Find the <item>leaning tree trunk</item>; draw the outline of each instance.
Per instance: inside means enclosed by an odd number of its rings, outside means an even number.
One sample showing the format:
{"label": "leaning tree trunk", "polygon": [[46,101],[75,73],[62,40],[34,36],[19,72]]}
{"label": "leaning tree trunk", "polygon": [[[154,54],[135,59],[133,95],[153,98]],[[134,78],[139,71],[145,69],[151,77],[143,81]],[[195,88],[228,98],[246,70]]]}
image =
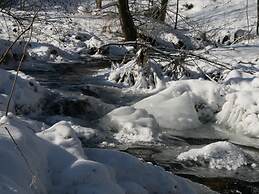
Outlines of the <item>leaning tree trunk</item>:
{"label": "leaning tree trunk", "polygon": [[179,0],[177,0],[176,9],[175,23],[175,29],[177,29],[178,22],[179,8]]}
{"label": "leaning tree trunk", "polygon": [[102,0],[96,0],[96,5],[97,9],[101,9],[102,7]]}
{"label": "leaning tree trunk", "polygon": [[164,22],[166,18],[167,8],[168,4],[168,0],[161,0],[161,8],[160,17],[160,21]]}
{"label": "leaning tree trunk", "polygon": [[118,3],[120,18],[122,30],[124,34],[125,40],[128,41],[135,41],[137,38],[137,31],[134,23],[129,9],[128,0],[118,0]]}

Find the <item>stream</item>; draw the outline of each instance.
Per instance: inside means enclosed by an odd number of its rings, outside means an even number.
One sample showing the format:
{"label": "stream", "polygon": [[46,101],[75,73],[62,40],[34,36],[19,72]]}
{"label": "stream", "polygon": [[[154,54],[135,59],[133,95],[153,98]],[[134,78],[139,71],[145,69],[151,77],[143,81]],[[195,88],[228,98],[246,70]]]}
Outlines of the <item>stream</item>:
{"label": "stream", "polygon": [[[254,139],[238,137],[212,125],[206,125],[202,128],[191,131],[172,131],[165,129],[158,142],[154,142],[149,144],[139,144],[123,145],[115,142],[112,146],[99,146],[104,139],[88,142],[82,141],[85,146],[92,147],[98,147],[114,149],[126,152],[144,160],[160,166],[167,170],[196,182],[203,184],[220,193],[227,194],[259,194],[259,150],[257,146],[258,141]],[[107,70],[110,66],[109,62],[96,59],[96,61],[77,63],[48,64],[52,69],[47,71],[42,69],[24,70],[23,72],[35,78],[43,86],[57,92],[62,94],[62,98],[52,103],[45,109],[49,109],[38,118],[48,124],[52,124],[58,120],[57,115],[62,115],[62,117],[67,117],[72,118],[74,122],[83,126],[95,128],[99,118],[103,116],[114,108],[126,105],[130,105],[146,97],[145,95],[140,95],[124,92],[122,92],[122,88],[118,85],[112,84],[105,79]],[[176,159],[181,152],[194,148],[199,148],[205,145],[222,140],[229,141],[240,146],[248,153],[257,159],[255,169],[248,166],[241,167],[236,170],[228,171],[224,169],[211,169],[203,166],[195,165],[191,165],[181,162]],[[97,99],[95,109],[89,105],[89,95],[91,99]],[[48,117],[53,115],[52,120]]]}

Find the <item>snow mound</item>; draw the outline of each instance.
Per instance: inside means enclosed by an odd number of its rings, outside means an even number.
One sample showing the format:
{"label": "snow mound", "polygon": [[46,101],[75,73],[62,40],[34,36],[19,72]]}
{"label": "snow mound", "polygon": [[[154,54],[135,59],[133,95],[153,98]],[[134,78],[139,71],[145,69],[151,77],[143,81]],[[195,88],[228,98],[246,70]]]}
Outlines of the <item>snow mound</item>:
{"label": "snow mound", "polygon": [[205,165],[208,164],[209,168],[216,169],[220,169],[235,170],[240,167],[246,165],[250,164],[247,153],[244,153],[242,149],[228,142],[222,141],[224,142],[218,142],[207,145],[199,149],[192,149],[179,155],[178,155],[177,159],[181,161],[186,161],[186,162],[190,161],[195,164],[201,165]]}
{"label": "snow mound", "polygon": [[[0,136],[0,190],[1,194],[34,194],[39,193],[43,194],[52,193],[80,194],[91,193],[105,194],[146,193],[151,193],[164,194],[168,193],[191,194],[201,193],[200,191],[206,191],[209,189],[171,174],[158,167],[145,163],[134,157],[122,152],[93,149],[89,149],[85,152],[70,123],[62,121],[45,130],[36,135],[28,126],[28,124],[14,116],[0,118],[1,131]],[[8,134],[4,129],[4,126],[8,128],[28,161],[29,167],[18,151]]]}
{"label": "snow mound", "polygon": [[[191,188],[189,185],[185,185],[185,179],[179,177],[164,171],[162,168],[148,163],[145,163],[126,153],[122,153],[117,151],[98,149],[86,149],[86,154],[90,159],[102,163],[104,163],[111,168],[110,169],[114,171],[115,177],[121,187],[123,187],[126,193],[139,194],[160,193],[158,194],[177,193],[184,193],[189,194],[196,193],[195,188],[195,187]],[[197,193],[201,193],[201,191],[197,192]]]}
{"label": "snow mound", "polygon": [[259,105],[258,107],[259,101],[258,97],[259,95],[259,90],[254,88],[254,90],[248,91],[240,91],[228,94],[226,97],[226,101],[222,108],[221,112],[219,112],[217,116],[218,122],[220,124],[225,125],[229,127],[237,132],[244,134],[251,137],[259,137]]}
{"label": "snow mound", "polygon": [[[22,112],[24,113],[32,111],[36,111],[41,108],[40,107],[40,103],[47,91],[47,90],[40,86],[38,82],[37,82],[32,78],[22,73],[20,73],[17,80],[16,85],[15,91],[11,102],[10,111],[13,112]],[[0,83],[0,110],[5,110],[6,104],[7,104],[8,96],[10,93],[15,75],[16,72],[12,71],[8,71],[1,69],[0,70],[0,78],[1,76]],[[29,96],[30,98],[27,97]]]}
{"label": "snow mound", "polygon": [[[47,177],[48,177],[47,161],[45,155],[47,150],[45,146],[42,146],[41,140],[37,138],[31,129],[27,127],[25,123],[15,117],[11,116],[10,118],[2,117],[0,121],[1,128],[0,137],[0,156],[1,154],[0,161],[0,194],[12,194],[16,193],[27,194],[31,194],[38,193],[47,194],[47,191],[45,185],[49,184]],[[6,126],[23,152],[28,161],[30,168],[28,166],[25,161],[21,156],[13,142],[5,129]],[[33,176],[37,177],[33,183]],[[32,172],[33,173],[29,172],[31,167]]]}
{"label": "snow mound", "polygon": [[102,120],[103,127],[106,127],[116,133],[114,136],[119,142],[125,142],[129,143],[138,142],[150,142],[154,140],[157,136],[159,129],[159,127],[156,121],[153,116],[148,114],[145,110],[141,109],[137,109],[133,107],[121,107],[119,108],[114,110],[106,115]]}
{"label": "snow mound", "polygon": [[162,91],[135,104],[134,107],[139,108],[145,109],[148,113],[153,115],[156,119],[160,126],[160,127],[174,129],[191,129],[199,127],[201,124],[200,120],[211,119],[214,115],[220,108],[223,103],[223,92],[219,85],[209,81],[195,80],[187,80],[183,81],[172,82],[168,88]]}

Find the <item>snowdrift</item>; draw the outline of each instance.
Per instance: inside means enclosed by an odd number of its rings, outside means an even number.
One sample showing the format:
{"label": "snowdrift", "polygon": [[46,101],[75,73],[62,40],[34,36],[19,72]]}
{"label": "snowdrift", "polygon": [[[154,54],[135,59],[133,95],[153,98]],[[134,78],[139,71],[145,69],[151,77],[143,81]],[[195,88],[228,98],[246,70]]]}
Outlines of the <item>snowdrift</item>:
{"label": "snowdrift", "polygon": [[[21,112],[25,113],[40,110],[41,102],[46,94],[48,90],[40,86],[38,82],[37,82],[32,78],[22,73],[18,76],[16,87],[11,103],[10,110],[12,112],[21,113]],[[3,111],[5,110],[8,99],[8,95],[9,95],[12,87],[13,81],[15,78],[15,73],[17,72],[11,71],[9,72],[5,70],[1,69],[0,70],[0,78],[1,76],[0,83],[0,110]]]}
{"label": "snowdrift", "polygon": [[[180,194],[205,193],[209,193],[209,190],[197,184],[191,183],[184,179],[173,175],[156,166],[142,162],[136,158],[125,153],[120,152],[95,149],[88,149],[84,152],[80,142],[72,128],[68,122],[60,122],[46,130],[35,135],[33,131],[22,121],[14,116],[10,115],[9,117],[2,117],[0,121],[1,126],[0,143],[1,147],[0,152],[0,160],[1,164],[0,169],[0,190],[1,194],[34,194],[39,193],[43,194],[58,193],[64,193],[71,194],[75,193],[82,194],[94,192],[100,194],[117,194],[156,193],[160,194],[171,193]],[[4,129],[6,127],[9,129],[16,142],[24,154],[29,164],[27,164]]]}
{"label": "snowdrift", "polygon": [[145,109],[148,113],[153,115],[157,121],[160,127],[165,128],[181,130],[182,129],[192,129],[201,126],[202,122],[207,120],[211,120],[216,112],[219,111],[224,101],[224,96],[223,98],[224,91],[220,86],[214,83],[209,81],[199,80],[186,80],[184,81],[179,81],[171,82],[168,88],[162,91],[135,104],[134,107],[139,108]]}

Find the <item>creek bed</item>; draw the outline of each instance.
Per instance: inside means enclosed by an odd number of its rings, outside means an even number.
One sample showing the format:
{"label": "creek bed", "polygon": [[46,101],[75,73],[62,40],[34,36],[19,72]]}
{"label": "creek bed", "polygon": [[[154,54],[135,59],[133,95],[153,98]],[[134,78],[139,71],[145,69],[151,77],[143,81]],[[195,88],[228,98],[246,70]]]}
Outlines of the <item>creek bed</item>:
{"label": "creek bed", "polygon": [[[214,142],[221,141],[227,141],[231,139],[223,133],[212,129],[210,126],[205,127],[190,134],[189,131],[172,133],[168,130],[163,130],[165,131],[159,142],[155,142],[151,144],[123,145],[115,143],[112,149],[114,149],[126,152],[144,160],[160,166],[180,176],[185,177],[199,183],[203,184],[220,193],[227,194],[259,194],[259,164],[253,169],[247,166],[241,167],[234,171],[218,170],[200,166],[189,166],[182,162],[176,159],[179,154],[184,151],[191,148],[201,147]],[[74,115],[75,118],[78,119],[78,123],[84,126],[89,122],[96,123],[97,119],[102,116],[91,112],[88,114],[92,116],[85,124],[84,117],[74,114],[72,109],[84,104],[84,96],[90,96],[110,105],[118,107],[132,104],[147,96],[126,93],[122,92],[122,88],[118,85],[113,85],[105,80],[106,73],[99,73],[104,69],[110,66],[106,61],[97,61],[93,63],[61,64],[51,64],[53,71],[29,70],[23,71],[27,74],[32,76],[44,86],[50,89],[54,90],[63,94],[63,105],[61,102],[60,106],[66,106],[72,96],[74,105],[63,110],[67,110],[66,116]],[[255,155],[258,155],[259,149],[242,146],[242,148],[247,150]],[[99,147],[100,140],[93,143],[90,145],[86,144],[84,146]],[[85,114],[83,109],[80,115]],[[58,112],[54,114],[65,114]],[[106,146],[101,146],[104,148],[110,148]]]}

